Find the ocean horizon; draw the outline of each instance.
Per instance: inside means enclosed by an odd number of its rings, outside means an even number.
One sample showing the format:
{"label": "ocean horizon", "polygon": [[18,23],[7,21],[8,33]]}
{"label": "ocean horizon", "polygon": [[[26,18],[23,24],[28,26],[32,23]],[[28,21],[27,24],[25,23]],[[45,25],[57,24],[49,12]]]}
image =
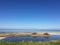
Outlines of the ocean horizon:
{"label": "ocean horizon", "polygon": [[60,32],[60,29],[0,29],[0,33],[3,32],[24,32],[26,33],[33,32],[31,33],[36,32]]}

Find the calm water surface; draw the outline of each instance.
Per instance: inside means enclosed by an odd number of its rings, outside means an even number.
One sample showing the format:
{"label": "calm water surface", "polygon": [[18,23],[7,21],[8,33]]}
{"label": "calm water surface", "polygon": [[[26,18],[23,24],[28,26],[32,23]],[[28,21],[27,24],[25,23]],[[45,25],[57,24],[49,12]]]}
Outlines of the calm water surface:
{"label": "calm water surface", "polygon": [[43,42],[53,40],[60,40],[60,35],[50,35],[52,36],[48,38],[42,37],[20,37],[10,38],[6,38],[2,40],[4,41],[15,42],[19,42],[24,40],[24,41],[28,42],[26,41],[32,41],[36,42],[41,41]]}
{"label": "calm water surface", "polygon": [[34,29],[36,30],[30,29],[26,29],[14,30],[8,30],[4,29],[6,30],[0,30],[0,32],[60,32],[60,30],[44,30]]}

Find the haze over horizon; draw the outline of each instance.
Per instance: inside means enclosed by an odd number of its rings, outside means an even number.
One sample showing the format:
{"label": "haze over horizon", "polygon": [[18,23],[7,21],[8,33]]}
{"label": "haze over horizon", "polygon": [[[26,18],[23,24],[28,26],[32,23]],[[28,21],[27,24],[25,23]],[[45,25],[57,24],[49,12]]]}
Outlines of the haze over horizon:
{"label": "haze over horizon", "polygon": [[60,29],[60,0],[0,0],[0,29]]}

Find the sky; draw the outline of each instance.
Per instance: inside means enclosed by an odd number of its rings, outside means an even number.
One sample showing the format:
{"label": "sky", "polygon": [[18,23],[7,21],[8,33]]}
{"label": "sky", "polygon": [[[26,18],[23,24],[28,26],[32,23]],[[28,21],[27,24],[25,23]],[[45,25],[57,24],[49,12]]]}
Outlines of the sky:
{"label": "sky", "polygon": [[0,0],[0,29],[60,29],[60,0]]}

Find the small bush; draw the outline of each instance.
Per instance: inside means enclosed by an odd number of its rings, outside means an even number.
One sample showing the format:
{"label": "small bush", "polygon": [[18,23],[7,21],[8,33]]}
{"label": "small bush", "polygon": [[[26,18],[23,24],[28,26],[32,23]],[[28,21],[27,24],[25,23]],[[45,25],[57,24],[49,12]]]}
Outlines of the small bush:
{"label": "small bush", "polygon": [[33,33],[31,34],[36,35],[38,33]]}
{"label": "small bush", "polygon": [[44,35],[50,35],[48,33],[44,33]]}

